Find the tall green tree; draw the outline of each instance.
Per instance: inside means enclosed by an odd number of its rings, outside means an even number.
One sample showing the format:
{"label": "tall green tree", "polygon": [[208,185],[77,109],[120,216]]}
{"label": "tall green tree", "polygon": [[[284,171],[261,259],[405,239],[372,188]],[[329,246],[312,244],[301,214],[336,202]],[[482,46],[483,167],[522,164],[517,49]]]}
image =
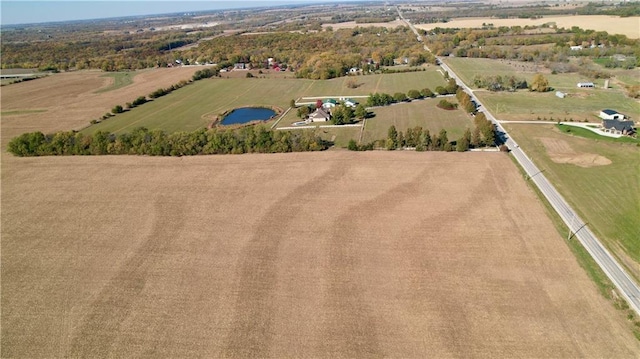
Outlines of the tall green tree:
{"label": "tall green tree", "polygon": [[446,146],[449,142],[447,134],[447,132],[445,129],[441,129],[438,137],[440,150],[445,150],[445,144]]}
{"label": "tall green tree", "polygon": [[355,109],[355,117],[362,120],[362,119],[366,118],[367,114],[367,110],[366,109],[362,104],[358,104]]}
{"label": "tall green tree", "polygon": [[398,133],[395,126],[393,125],[391,126],[390,126],[388,130],[388,134],[386,144],[386,148],[390,150],[393,150],[397,149],[398,145]]}

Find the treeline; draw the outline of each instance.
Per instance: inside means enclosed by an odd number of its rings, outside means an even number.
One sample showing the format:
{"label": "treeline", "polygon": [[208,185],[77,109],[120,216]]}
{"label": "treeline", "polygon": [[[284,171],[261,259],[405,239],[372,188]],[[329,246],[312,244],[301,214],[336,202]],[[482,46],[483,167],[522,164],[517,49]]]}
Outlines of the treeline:
{"label": "treeline", "polygon": [[387,138],[360,145],[353,140],[348,143],[348,149],[354,151],[361,151],[372,150],[376,148],[383,148],[387,150],[391,150],[412,149],[416,151],[454,151],[463,152],[473,148],[479,148],[487,146],[493,146],[497,144],[497,138],[495,127],[482,113],[478,113],[474,121],[475,126],[473,130],[467,128],[463,135],[458,139],[454,141],[450,141],[446,130],[442,129],[439,133],[432,133],[427,129],[417,126],[413,128],[408,128],[405,132],[397,130],[395,126],[390,126],[388,130]]}
{"label": "treeline", "polygon": [[435,94],[430,88],[425,88],[421,90],[411,89],[407,93],[397,92],[392,95],[385,93],[374,93],[370,94],[366,102],[366,106],[370,107],[385,106],[400,102],[408,101],[425,98],[432,98],[438,95],[454,94],[459,88],[454,79],[449,79],[447,86],[437,86]]}
{"label": "treeline", "polygon": [[[59,70],[101,69],[105,71],[116,71],[141,69],[159,66],[166,66],[182,56],[181,52],[172,52],[168,50],[196,42],[205,37],[213,36],[221,32],[220,30],[211,30],[187,33],[186,31],[158,32],[146,32],[126,34],[111,34],[107,36],[97,36],[90,29],[66,33],[61,30],[49,30],[45,29],[42,33],[43,39],[28,37],[28,41],[21,40],[20,31],[3,32],[1,67],[6,68],[49,68]],[[197,58],[190,58],[195,62]],[[30,31],[35,34],[35,29]]]}
{"label": "treeline", "polygon": [[303,130],[297,131],[270,131],[261,126],[247,126],[237,129],[202,129],[192,132],[179,132],[168,134],[161,130],[149,130],[145,128],[137,128],[130,133],[114,134],[102,131],[98,131],[91,135],[86,135],[73,131],[65,131],[46,135],[41,132],[26,133],[11,140],[6,147],[9,152],[20,157],[32,156],[89,155],[129,155],[174,156],[222,154],[265,153],[298,152],[326,150],[330,144],[312,131]]}
{"label": "treeline", "polygon": [[429,129],[422,129],[422,127],[418,126],[414,128],[408,128],[405,132],[397,130],[395,126],[389,126],[387,138],[384,141],[384,148],[388,150],[393,150],[409,148],[413,148],[417,151],[449,151],[453,150],[452,145],[448,138],[447,132],[444,128],[437,134],[431,134]]}
{"label": "treeline", "polygon": [[456,94],[456,97],[461,107],[468,113],[476,113],[477,111],[477,105],[470,96],[470,95],[463,90],[459,88]]}

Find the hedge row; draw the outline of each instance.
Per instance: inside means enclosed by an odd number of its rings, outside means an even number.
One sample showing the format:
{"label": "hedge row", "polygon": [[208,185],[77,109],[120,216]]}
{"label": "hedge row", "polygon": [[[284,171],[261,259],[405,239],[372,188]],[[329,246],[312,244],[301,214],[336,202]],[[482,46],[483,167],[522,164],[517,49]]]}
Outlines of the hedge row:
{"label": "hedge row", "polygon": [[150,130],[140,127],[130,133],[116,134],[100,131],[88,136],[72,130],[45,135],[41,132],[26,133],[13,139],[8,143],[7,150],[17,156],[82,155],[130,155],[175,156],[221,154],[299,152],[325,150],[331,144],[323,140],[312,131],[270,131],[261,126],[249,126],[236,129],[202,129],[192,132],[179,132],[168,134],[160,130]]}

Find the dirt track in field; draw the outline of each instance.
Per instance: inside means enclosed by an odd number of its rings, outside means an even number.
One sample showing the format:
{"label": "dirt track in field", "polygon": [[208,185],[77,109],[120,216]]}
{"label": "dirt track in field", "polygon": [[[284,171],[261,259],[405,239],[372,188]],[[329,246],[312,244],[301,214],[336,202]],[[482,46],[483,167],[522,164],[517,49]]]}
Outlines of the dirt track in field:
{"label": "dirt track in field", "polygon": [[117,157],[16,158],[2,154],[2,357],[385,357],[594,357],[638,357],[640,346],[620,312],[602,298],[559,236],[538,201],[508,157],[500,153],[339,152],[175,158]]}
{"label": "dirt track in field", "polygon": [[140,96],[145,96],[159,88],[166,88],[182,80],[189,80],[195,72],[203,67],[181,67],[179,68],[163,68],[144,71],[135,76],[132,84],[113,91],[94,93],[99,89],[109,87],[113,82],[113,78],[101,77],[106,73],[99,71],[82,71],[56,74],[43,78],[2,87],[0,94],[0,104],[3,112],[9,111],[44,110],[44,112],[2,116],[2,141],[5,145],[10,139],[25,132],[40,131],[47,133],[65,130],[85,128],[92,119],[96,119],[108,112],[116,105],[124,105]]}

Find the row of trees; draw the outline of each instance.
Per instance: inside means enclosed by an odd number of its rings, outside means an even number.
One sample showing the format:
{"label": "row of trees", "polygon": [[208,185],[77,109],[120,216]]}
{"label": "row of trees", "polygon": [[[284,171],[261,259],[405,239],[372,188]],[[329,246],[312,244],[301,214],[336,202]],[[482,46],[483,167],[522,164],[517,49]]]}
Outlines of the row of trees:
{"label": "row of trees", "polygon": [[101,131],[88,135],[72,131],[60,132],[46,135],[41,132],[26,133],[11,140],[6,147],[8,151],[17,156],[76,155],[130,155],[175,156],[220,154],[265,153],[315,151],[327,149],[329,144],[313,131],[302,130],[298,131],[270,131],[261,126],[247,126],[234,130],[202,129],[192,132],[179,132],[168,134],[160,130],[149,130],[145,128],[134,129],[131,133],[113,134]]}
{"label": "row of trees", "polygon": [[445,86],[437,86],[434,93],[431,89],[427,88],[420,90],[413,89],[408,91],[407,93],[398,92],[393,95],[385,93],[374,93],[369,95],[366,104],[368,107],[381,106],[386,106],[394,103],[424,98],[434,98],[437,94],[440,95],[455,94],[459,88],[454,79],[448,79],[448,84]]}
{"label": "row of trees", "polygon": [[398,92],[392,95],[385,93],[376,93],[370,94],[367,100],[366,104],[368,107],[381,106],[386,106],[394,103],[437,96],[436,94],[428,88],[425,88],[421,90],[412,89],[406,93]]}
{"label": "row of trees", "polygon": [[[388,135],[383,144],[384,148],[388,150],[392,150],[408,148],[412,148],[418,151],[457,151],[462,152],[466,151],[470,148],[477,148],[487,146],[492,146],[496,144],[496,139],[495,126],[485,117],[483,113],[479,113],[476,117],[473,131],[467,128],[462,137],[455,141],[450,141],[446,129],[441,129],[439,133],[433,133],[432,135],[428,129],[423,130],[420,126],[413,128],[408,128],[406,132],[398,131],[395,126],[391,126],[388,131]],[[356,148],[357,151],[363,148]]]}
{"label": "row of trees", "polygon": [[461,107],[468,113],[476,113],[477,111],[476,103],[471,99],[470,95],[463,90],[459,89],[456,94],[456,97]]}

